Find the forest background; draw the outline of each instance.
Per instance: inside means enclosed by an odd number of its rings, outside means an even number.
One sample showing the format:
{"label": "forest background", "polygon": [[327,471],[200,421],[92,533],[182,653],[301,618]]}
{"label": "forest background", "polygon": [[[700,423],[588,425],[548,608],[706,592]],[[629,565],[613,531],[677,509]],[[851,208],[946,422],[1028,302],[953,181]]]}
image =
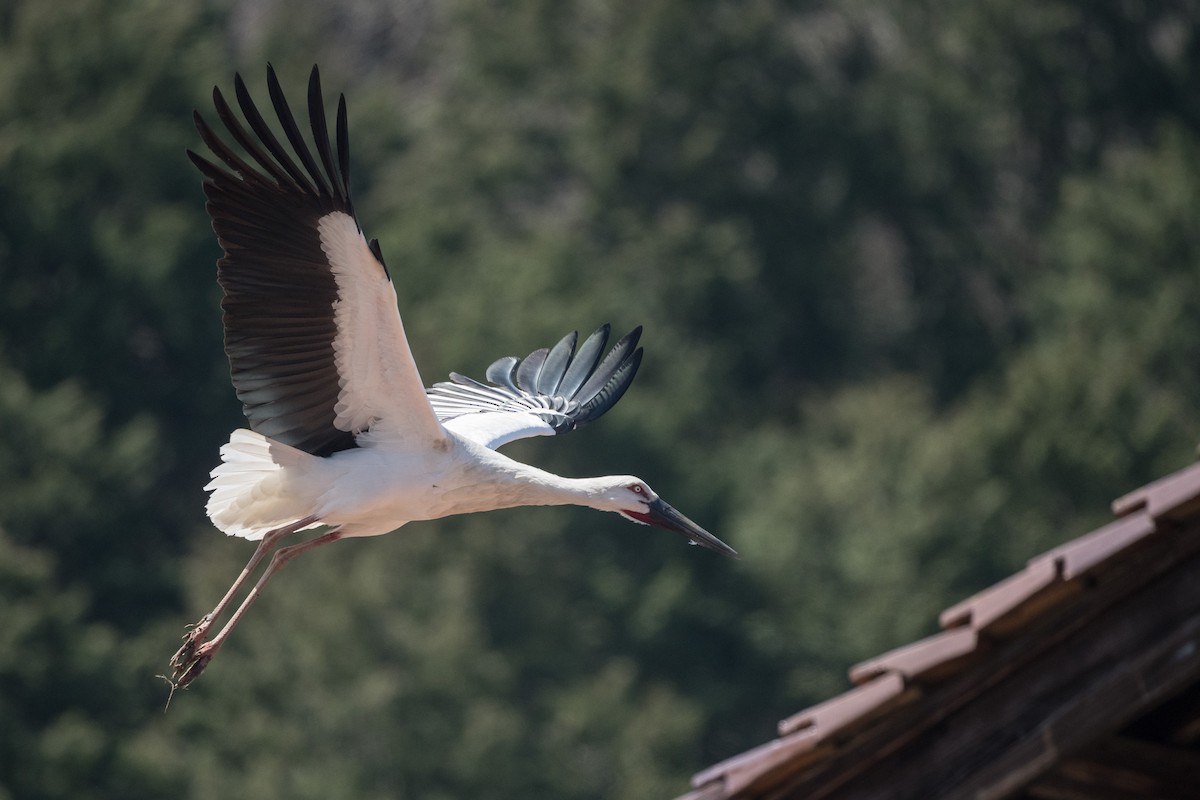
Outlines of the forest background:
{"label": "forest background", "polygon": [[[1111,498],[1191,461],[1200,432],[1200,3],[1042,0],[576,0],[464,1],[0,0],[0,798],[567,798],[667,798],[683,792],[689,772],[769,738],[776,719],[844,688],[849,664],[932,631],[937,611],[1019,567],[1028,557],[1105,521]],[[356,207],[392,266],[408,331],[427,383],[552,343],[567,330],[645,324],[646,361],[630,393],[600,424],[559,440],[514,444],[511,454],[568,475],[634,472],[744,555],[734,563],[607,515],[575,509],[525,509],[409,526],[400,535],[340,544],[294,563],[267,592],[205,675],[164,713],[166,663],[186,625],[212,606],[249,552],[205,522],[202,486],[229,431],[243,423],[222,352],[213,238],[186,149],[200,144],[190,118],[239,69],[260,98],[268,60],[296,99],[315,61],[328,92],[348,95]]]}

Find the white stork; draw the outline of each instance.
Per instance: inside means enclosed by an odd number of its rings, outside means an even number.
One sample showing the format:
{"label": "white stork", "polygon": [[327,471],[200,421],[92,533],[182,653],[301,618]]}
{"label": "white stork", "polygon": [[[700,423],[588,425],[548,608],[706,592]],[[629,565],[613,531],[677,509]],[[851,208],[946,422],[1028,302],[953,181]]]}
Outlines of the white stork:
{"label": "white stork", "polygon": [[[260,543],[243,571],[214,610],[191,628],[171,662],[173,687],[185,687],[201,673],[271,576],[293,556],[338,539],[385,534],[413,521],[516,506],[574,504],[615,512],[632,521],[664,527],[722,555],[737,556],[734,550],[668,505],[643,480],[630,475],[577,479],[561,477],[503,456],[495,449],[518,438],[566,433],[601,416],[624,394],[640,365],[639,328],[626,335],[602,358],[610,329],[601,327],[576,350],[576,333],[523,358],[501,358],[485,371],[490,385],[456,374],[426,390],[418,373],[398,311],[396,293],[377,242],[365,240],[354,214],[349,185],[347,119],[344,95],[338,101],[335,154],[327,128],[318,70],[312,69],[308,89],[308,112],[316,158],[302,136],[272,68],[267,69],[270,99],[291,149],[281,145],[254,104],[240,76],[235,76],[236,100],[251,130],[245,128],[217,88],[212,95],[218,116],[244,157],[216,135],[197,112],[194,121],[205,144],[228,170],[189,150],[187,154],[203,174],[207,208],[224,255],[217,263],[227,352],[233,383],[250,427],[234,431],[210,477],[207,514],[220,531]],[[317,527],[326,531],[302,543],[281,547],[225,626],[210,640],[207,634],[267,553],[285,536]]]}

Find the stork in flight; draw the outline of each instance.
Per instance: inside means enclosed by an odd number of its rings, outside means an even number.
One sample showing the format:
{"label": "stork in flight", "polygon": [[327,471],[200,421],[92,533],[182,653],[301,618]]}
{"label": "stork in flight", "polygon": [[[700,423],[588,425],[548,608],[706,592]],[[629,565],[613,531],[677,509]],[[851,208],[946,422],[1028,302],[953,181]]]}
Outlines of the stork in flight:
{"label": "stork in flight", "polygon": [[[278,141],[237,75],[234,82],[237,103],[249,127],[248,131],[217,88],[212,94],[218,117],[244,156],[220,138],[197,112],[194,121],[203,140],[224,168],[189,150],[188,156],[203,174],[206,205],[224,255],[217,263],[227,352],[233,384],[250,426],[233,432],[208,485],[207,516],[224,533],[259,542],[246,567],[217,606],[190,629],[171,663],[173,688],[188,686],[205,668],[272,575],[296,555],[342,538],[381,535],[414,521],[517,506],[574,504],[615,512],[632,521],[662,527],[725,556],[737,556],[734,550],[667,504],[642,479],[627,475],[578,479],[561,477],[505,457],[496,448],[519,438],[567,433],[602,416],[625,393],[641,362],[640,327],[620,339],[604,356],[610,328],[603,326],[578,346],[575,332],[523,358],[503,357],[486,369],[487,384],[453,373],[450,381],[424,388],[405,335],[392,282],[377,241],[365,240],[354,213],[349,184],[347,118],[344,95],[338,99],[335,151],[330,140],[317,67],[313,67],[308,86],[308,114],[315,156],[302,135],[271,67],[266,75],[272,104],[290,148]],[[326,529],[308,540],[280,548],[224,627],[210,640],[208,634],[269,551],[290,534],[317,528]]]}

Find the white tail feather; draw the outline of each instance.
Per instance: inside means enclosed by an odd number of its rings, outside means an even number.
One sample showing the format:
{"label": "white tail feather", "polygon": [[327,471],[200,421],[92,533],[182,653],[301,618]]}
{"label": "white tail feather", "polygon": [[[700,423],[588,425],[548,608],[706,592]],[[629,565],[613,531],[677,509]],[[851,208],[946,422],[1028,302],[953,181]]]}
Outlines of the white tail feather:
{"label": "white tail feather", "polygon": [[238,429],[232,433],[229,442],[220,449],[222,462],[210,474],[212,479],[204,488],[211,493],[205,510],[214,525],[228,535],[254,540],[261,539],[266,532],[311,516],[313,511],[304,500],[304,492],[290,491],[310,471],[304,469],[319,461],[317,457],[245,429]]}

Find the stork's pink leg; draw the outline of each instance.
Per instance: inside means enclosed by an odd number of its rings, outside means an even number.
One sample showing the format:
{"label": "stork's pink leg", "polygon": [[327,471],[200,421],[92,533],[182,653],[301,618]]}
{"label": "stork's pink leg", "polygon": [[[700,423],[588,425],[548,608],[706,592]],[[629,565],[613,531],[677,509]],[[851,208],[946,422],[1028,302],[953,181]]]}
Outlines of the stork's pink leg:
{"label": "stork's pink leg", "polygon": [[294,557],[307,551],[342,538],[342,534],[336,529],[309,541],[281,548],[274,553],[266,569],[234,613],[213,639],[206,642],[198,643],[181,659],[178,654],[171,664],[174,669],[172,680],[174,688],[183,688],[195,680],[215,655],[237,623],[257,598],[262,589],[275,573]]}
{"label": "stork's pink leg", "polygon": [[196,649],[207,637],[208,631],[224,611],[267,553],[283,538],[317,522],[318,518],[311,516],[290,524],[267,532],[259,542],[254,552],[237,579],[233,582],[225,595],[210,613],[206,615],[183,635],[184,643],[171,659],[170,665],[178,672],[181,666],[192,661]]}

